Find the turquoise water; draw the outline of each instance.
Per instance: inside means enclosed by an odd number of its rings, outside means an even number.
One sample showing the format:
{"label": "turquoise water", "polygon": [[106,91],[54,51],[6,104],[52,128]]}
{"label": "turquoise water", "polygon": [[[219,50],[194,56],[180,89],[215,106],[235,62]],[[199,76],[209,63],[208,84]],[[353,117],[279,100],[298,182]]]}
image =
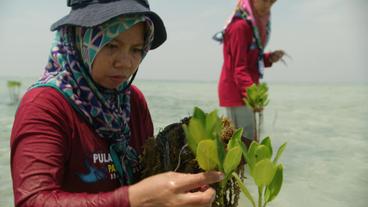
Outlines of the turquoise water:
{"label": "turquoise water", "polygon": [[[276,148],[287,140],[288,146],[280,161],[284,163],[285,173],[285,179],[283,189],[277,198],[268,206],[275,207],[367,207],[368,180],[368,85],[360,84],[331,84],[327,85],[317,84],[270,84],[270,94],[271,102],[265,112],[264,136],[270,135]],[[179,121],[183,117],[188,116],[192,111],[193,106],[199,106],[207,111],[217,108],[216,82],[136,81],[136,85],[144,92],[150,108],[155,127],[156,133],[162,128],[171,123]],[[9,162],[9,136],[16,107],[8,104],[10,102],[5,79],[0,79],[0,201],[0,206],[13,206]],[[255,193],[256,191],[254,184],[250,183],[246,185]],[[24,87],[34,80],[30,79],[23,79]],[[249,206],[243,197],[240,206]],[[219,113],[223,113],[222,108]]]}

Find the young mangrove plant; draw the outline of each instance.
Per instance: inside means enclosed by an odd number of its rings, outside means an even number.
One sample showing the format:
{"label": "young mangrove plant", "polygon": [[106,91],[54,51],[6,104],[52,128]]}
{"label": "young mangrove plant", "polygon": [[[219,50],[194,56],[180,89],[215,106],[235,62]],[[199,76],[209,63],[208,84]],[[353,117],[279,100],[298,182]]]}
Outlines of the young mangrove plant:
{"label": "young mangrove plant", "polygon": [[[197,160],[193,152],[189,147],[183,128],[183,124],[189,125],[190,117],[185,117],[179,122],[170,124],[160,130],[157,136],[147,139],[143,147],[143,151],[140,157],[140,161],[142,168],[140,179],[143,179],[150,176],[169,171],[172,171],[186,173],[194,173],[203,172],[204,170],[200,168]],[[222,197],[217,193],[212,206],[215,207],[237,207],[241,191],[235,180],[236,179],[229,179],[224,189],[222,187]],[[222,117],[222,124],[221,139],[226,147],[236,131],[233,124],[227,119]],[[244,165],[240,165],[233,171],[240,175],[240,179],[244,179]],[[212,185],[216,191],[216,192],[220,192],[221,186],[219,183]],[[226,166],[226,170],[231,167]]]}
{"label": "young mangrove plant", "polygon": [[178,123],[174,123],[167,126],[154,138],[150,138],[145,144],[141,162],[143,168],[142,173],[142,179],[149,176],[163,172],[169,171],[173,171],[189,173],[196,173],[202,171],[218,170],[224,173],[225,179],[218,184],[213,186],[216,190],[216,198],[213,204],[214,207],[236,207],[238,203],[240,191],[244,193],[245,197],[249,199],[253,206],[256,207],[255,201],[244,184],[244,166],[241,161],[242,159],[246,161],[250,175],[258,187],[258,207],[264,207],[276,197],[280,191],[283,179],[283,165],[277,163],[287,144],[284,144],[280,147],[272,161],[273,150],[270,138],[266,138],[260,143],[252,142],[248,151],[242,140],[242,129],[235,129],[229,120],[219,117],[216,110],[206,114],[202,109],[195,107],[192,117],[187,117],[183,119]]}
{"label": "young mangrove plant", "polygon": [[242,154],[246,152],[246,146],[241,140],[241,136],[243,131],[241,128],[236,130],[228,140],[224,141],[220,136],[227,133],[223,129],[224,125],[222,120],[218,115],[216,110],[209,113],[205,113],[201,109],[196,107],[194,111],[193,115],[189,121],[189,124],[183,124],[183,127],[186,137],[187,144],[194,154],[197,161],[201,169],[208,171],[217,170],[223,172],[226,178],[220,183],[220,188],[217,192],[218,200],[214,205],[223,207],[226,206],[228,196],[225,189],[228,185],[228,183],[232,178],[232,173],[238,169],[242,158]]}
{"label": "young mangrove plant", "polygon": [[[286,146],[286,143],[282,144],[279,148],[273,160],[272,159],[273,149],[271,143],[271,139],[268,137],[264,139],[259,143],[253,141],[249,148],[248,152],[242,153],[247,163],[248,170],[250,175],[253,179],[258,188],[258,207],[266,207],[266,205],[276,198],[281,189],[283,181],[283,165],[277,163],[284,150]],[[247,188],[236,173],[232,173],[232,174],[244,195],[249,200],[253,207],[256,207],[256,203],[252,196],[249,192]]]}
{"label": "young mangrove plant", "polygon": [[[286,143],[282,144],[278,150],[276,155],[272,161],[273,147],[272,149],[271,140],[268,136],[260,142],[259,138],[261,133],[263,118],[263,109],[269,104],[268,93],[268,87],[266,83],[261,83],[259,84],[255,84],[248,88],[247,89],[247,96],[244,100],[245,104],[253,110],[254,115],[255,139],[251,144],[248,151],[243,154],[245,160],[250,174],[258,188],[258,207],[264,207],[275,198],[278,194],[280,192],[283,180],[283,165],[277,163],[286,146]],[[236,173],[233,173],[237,183],[245,196],[251,203],[253,207],[257,206],[252,196],[239,177]],[[257,113],[258,115],[258,124],[257,121]]]}
{"label": "young mangrove plant", "polygon": [[[244,99],[245,105],[249,107],[253,110],[254,116],[255,136],[254,138],[256,142],[257,142],[261,141],[259,139],[262,127],[263,117],[263,112],[264,108],[268,105],[269,101],[268,96],[268,87],[266,83],[262,83],[258,84],[254,84],[246,89],[247,95],[246,99],[245,97]],[[257,119],[257,113],[258,115],[258,122]]]}

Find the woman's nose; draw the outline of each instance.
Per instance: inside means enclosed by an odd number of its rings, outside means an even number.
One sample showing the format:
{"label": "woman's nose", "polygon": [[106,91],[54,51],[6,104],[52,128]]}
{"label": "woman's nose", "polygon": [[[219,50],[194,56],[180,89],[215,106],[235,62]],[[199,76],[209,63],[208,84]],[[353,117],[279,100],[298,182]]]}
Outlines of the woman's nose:
{"label": "woman's nose", "polygon": [[130,52],[124,51],[120,51],[118,55],[114,58],[114,67],[119,68],[127,69],[132,67],[132,59],[129,53]]}

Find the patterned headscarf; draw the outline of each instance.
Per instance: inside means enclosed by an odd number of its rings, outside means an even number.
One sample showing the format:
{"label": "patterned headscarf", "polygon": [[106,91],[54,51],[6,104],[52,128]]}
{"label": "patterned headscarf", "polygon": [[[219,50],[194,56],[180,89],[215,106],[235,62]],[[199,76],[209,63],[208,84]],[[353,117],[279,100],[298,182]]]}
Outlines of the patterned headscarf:
{"label": "patterned headscarf", "polygon": [[253,30],[257,40],[257,44],[258,44],[260,48],[264,49],[268,42],[270,31],[270,14],[265,15],[260,17],[261,16],[256,16],[253,7],[252,0],[238,0],[238,11],[235,11],[235,15],[238,12],[243,13],[245,19],[246,19],[252,22],[252,24]]}
{"label": "patterned headscarf", "polygon": [[260,54],[258,60],[258,64],[259,74],[262,79],[264,71],[264,67],[263,58],[264,50],[269,40],[270,35],[271,31],[271,27],[270,14],[260,17],[255,15],[252,0],[238,0],[236,8],[227,24],[223,30],[217,33],[213,37],[213,39],[222,43],[224,37],[224,33],[229,24],[236,18],[241,18],[248,22],[252,26],[253,34],[256,45],[260,50]]}
{"label": "patterned headscarf", "polygon": [[145,43],[142,54],[142,60],[150,48],[153,38],[154,30],[152,21],[147,16],[134,16],[116,17],[98,26],[85,28],[76,27],[63,27],[56,32],[56,36],[52,46],[51,52],[47,66],[43,75],[31,88],[40,87],[52,87],[59,91],[68,101],[72,106],[92,127],[100,137],[110,143],[110,153],[117,168],[120,178],[121,184],[129,184],[133,182],[135,172],[139,166],[137,153],[133,148],[129,146],[129,141],[131,134],[129,125],[131,108],[130,105],[130,94],[129,83],[126,81],[115,89],[107,89],[97,85],[91,78],[92,65],[95,58],[98,53],[104,46],[115,38],[121,33],[127,30],[136,24],[143,22],[146,24]]}

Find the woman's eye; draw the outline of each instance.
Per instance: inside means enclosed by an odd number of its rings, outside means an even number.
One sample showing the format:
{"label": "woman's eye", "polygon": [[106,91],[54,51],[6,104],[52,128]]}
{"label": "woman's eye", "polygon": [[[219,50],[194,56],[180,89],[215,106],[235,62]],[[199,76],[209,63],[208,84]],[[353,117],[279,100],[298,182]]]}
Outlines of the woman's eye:
{"label": "woman's eye", "polygon": [[143,48],[133,48],[133,52],[138,53],[142,53],[143,52]]}
{"label": "woman's eye", "polygon": [[106,47],[111,48],[109,49],[114,49],[118,48],[118,45],[112,43],[108,43],[107,45],[106,43]]}

